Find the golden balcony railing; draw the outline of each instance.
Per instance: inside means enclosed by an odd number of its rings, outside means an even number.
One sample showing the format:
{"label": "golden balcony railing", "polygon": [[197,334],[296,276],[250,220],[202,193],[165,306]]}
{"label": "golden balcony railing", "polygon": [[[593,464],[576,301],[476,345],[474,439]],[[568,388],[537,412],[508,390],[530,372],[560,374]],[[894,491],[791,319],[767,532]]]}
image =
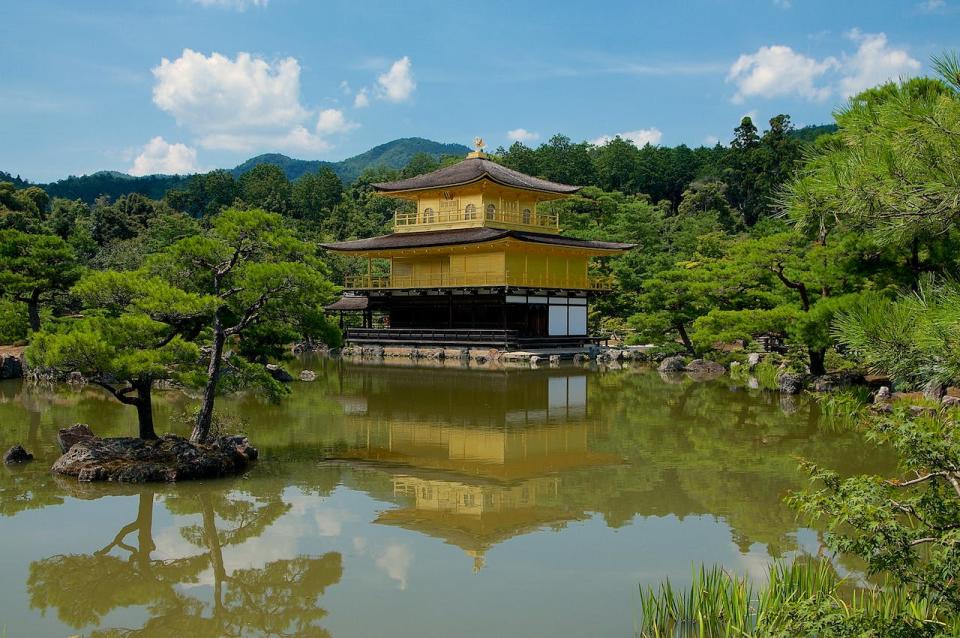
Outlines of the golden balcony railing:
{"label": "golden balcony railing", "polygon": [[401,229],[413,226],[424,227],[471,221],[488,221],[540,228],[559,229],[559,216],[555,214],[546,214],[527,210],[523,211],[486,211],[466,209],[436,211],[429,213],[395,213],[394,220],[394,228]]}
{"label": "golden balcony railing", "polygon": [[534,288],[553,288],[600,291],[611,290],[613,283],[612,278],[608,277],[545,276],[522,273],[480,272],[476,273],[447,273],[428,275],[360,275],[346,277],[344,288],[351,290],[430,288],[465,287],[495,287],[510,286]]}

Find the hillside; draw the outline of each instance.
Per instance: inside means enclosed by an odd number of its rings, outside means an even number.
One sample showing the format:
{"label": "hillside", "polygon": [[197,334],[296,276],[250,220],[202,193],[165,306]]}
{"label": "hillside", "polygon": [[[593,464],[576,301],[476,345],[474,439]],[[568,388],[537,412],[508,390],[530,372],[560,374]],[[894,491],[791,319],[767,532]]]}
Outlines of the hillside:
{"label": "hillside", "polygon": [[460,144],[445,144],[421,138],[401,138],[375,147],[359,155],[337,162],[294,159],[281,154],[265,154],[250,159],[230,171],[236,178],[259,164],[272,164],[280,167],[291,181],[306,173],[316,171],[324,167],[329,167],[346,183],[354,182],[365,169],[380,166],[398,169],[403,168],[413,156],[419,153],[426,153],[437,158],[446,155],[462,156],[472,149]]}
{"label": "hillside", "polygon": [[[279,166],[291,180],[328,166],[346,183],[354,182],[365,169],[380,166],[398,169],[404,167],[416,153],[426,153],[438,158],[445,155],[463,155],[471,150],[462,144],[445,144],[421,138],[402,138],[375,147],[359,155],[336,162],[296,159],[277,153],[258,155],[229,170],[236,178],[259,164],[273,164]],[[190,175],[156,175],[137,177],[114,171],[101,171],[90,175],[74,176],[47,184],[41,185],[51,197],[78,199],[91,203],[99,196],[106,195],[113,199],[128,193],[139,193],[155,199],[161,198],[170,189],[183,187],[189,179]]]}
{"label": "hillside", "polygon": [[791,131],[790,136],[803,142],[813,142],[822,135],[831,134],[838,130],[837,124],[825,124],[823,125],[810,125]]}
{"label": "hillside", "polygon": [[51,197],[60,197],[73,200],[79,199],[91,204],[96,198],[104,195],[113,199],[129,193],[139,193],[154,199],[160,199],[170,189],[181,187],[189,180],[190,176],[164,175],[156,175],[137,177],[114,171],[101,171],[90,175],[74,176],[48,184],[41,185]]}

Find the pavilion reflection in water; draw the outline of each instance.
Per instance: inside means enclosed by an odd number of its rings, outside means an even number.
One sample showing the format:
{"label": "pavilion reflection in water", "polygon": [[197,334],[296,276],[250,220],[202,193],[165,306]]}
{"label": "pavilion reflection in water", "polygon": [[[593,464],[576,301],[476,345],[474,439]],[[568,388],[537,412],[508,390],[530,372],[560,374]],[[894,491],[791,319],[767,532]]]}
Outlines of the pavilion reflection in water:
{"label": "pavilion reflection in water", "polygon": [[483,566],[486,550],[510,538],[548,526],[557,526],[586,517],[583,511],[564,505],[564,472],[619,463],[620,457],[592,450],[601,426],[588,407],[588,371],[565,369],[530,371],[447,371],[444,383],[422,386],[414,369],[380,369],[361,383],[364,400],[354,395],[341,396],[347,416],[347,445],[339,457],[371,465],[389,474],[399,507],[381,512],[376,523],[397,526],[432,536],[459,547],[472,557],[475,570]]}

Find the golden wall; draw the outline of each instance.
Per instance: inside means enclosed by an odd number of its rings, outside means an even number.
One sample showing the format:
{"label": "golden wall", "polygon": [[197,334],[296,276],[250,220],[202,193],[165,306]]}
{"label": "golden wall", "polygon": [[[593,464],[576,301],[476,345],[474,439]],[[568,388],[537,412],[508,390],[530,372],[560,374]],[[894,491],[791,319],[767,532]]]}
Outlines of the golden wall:
{"label": "golden wall", "polygon": [[562,255],[512,249],[441,255],[423,255],[392,258],[391,278],[394,286],[490,285],[501,284],[563,287],[586,287],[589,257],[578,255]]}

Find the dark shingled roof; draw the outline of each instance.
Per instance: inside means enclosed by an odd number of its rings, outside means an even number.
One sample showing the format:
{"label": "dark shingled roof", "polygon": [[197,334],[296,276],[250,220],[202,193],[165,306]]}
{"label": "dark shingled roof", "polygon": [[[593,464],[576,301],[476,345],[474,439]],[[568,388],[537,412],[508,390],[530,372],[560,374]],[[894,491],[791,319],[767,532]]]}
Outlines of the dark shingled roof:
{"label": "dark shingled roof", "polygon": [[558,235],[485,227],[419,232],[396,233],[358,240],[321,244],[325,248],[336,251],[349,252],[419,248],[480,243],[510,238],[525,242],[601,250],[620,251],[633,248],[636,244],[577,239]]}
{"label": "dark shingled roof", "polygon": [[458,186],[474,182],[485,177],[499,184],[523,189],[556,194],[573,194],[580,190],[580,187],[557,183],[529,176],[486,159],[474,157],[465,159],[456,164],[422,175],[398,181],[372,184],[377,191],[386,193],[394,192]]}
{"label": "dark shingled roof", "polygon": [[367,310],[369,303],[369,298],[365,296],[355,296],[345,295],[335,302],[325,306],[325,310],[338,311],[352,311]]}

